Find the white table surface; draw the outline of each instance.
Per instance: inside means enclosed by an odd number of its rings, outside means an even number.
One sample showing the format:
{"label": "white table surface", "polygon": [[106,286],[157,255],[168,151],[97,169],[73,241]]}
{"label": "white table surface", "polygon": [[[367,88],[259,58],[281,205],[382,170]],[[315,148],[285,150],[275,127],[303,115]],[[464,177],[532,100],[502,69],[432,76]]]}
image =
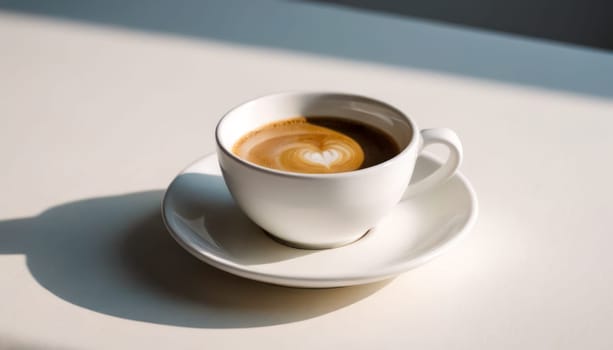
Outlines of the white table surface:
{"label": "white table surface", "polygon": [[[367,14],[355,15],[356,20],[391,21],[442,33],[448,40],[484,40],[483,56],[487,65],[488,44],[537,57],[532,70],[543,73],[542,84],[531,84],[398,64],[344,58],[310,52],[161,33],[0,10],[0,348],[18,349],[207,348],[248,348],[337,349],[345,345],[358,349],[611,349],[613,345],[613,95],[613,54],[592,50]],[[214,270],[186,253],[167,234],[159,217],[159,200],[174,175],[193,160],[214,150],[213,127],[224,111],[249,98],[266,93],[292,89],[348,91],[387,100],[413,116],[422,127],[445,126],[455,129],[465,144],[465,161],[461,169],[477,190],[481,214],[472,232],[442,257],[389,281],[365,286],[323,290],[290,289],[252,282]],[[345,16],[353,16],[349,10],[329,9]],[[409,40],[401,45],[428,46]],[[573,90],[573,73],[580,88]]]}

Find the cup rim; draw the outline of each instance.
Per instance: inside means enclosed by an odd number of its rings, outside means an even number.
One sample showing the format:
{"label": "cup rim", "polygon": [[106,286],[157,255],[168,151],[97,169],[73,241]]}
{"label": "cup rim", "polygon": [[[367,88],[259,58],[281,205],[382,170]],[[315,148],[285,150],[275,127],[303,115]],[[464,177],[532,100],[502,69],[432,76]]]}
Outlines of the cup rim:
{"label": "cup rim", "polygon": [[[358,94],[341,92],[319,91],[287,91],[285,92],[271,93],[255,97],[239,104],[227,111],[219,120],[215,128],[215,138],[217,146],[224,154],[235,161],[252,169],[274,175],[295,178],[309,178],[313,179],[340,178],[356,176],[372,172],[389,166],[411,150],[417,142],[419,130],[415,122],[404,113],[397,108],[386,102],[370,97]],[[407,145],[403,147],[400,152],[388,160],[366,168],[343,172],[331,173],[302,173],[279,170],[258,165],[243,159],[237,156],[224,146],[220,139],[220,130],[225,119],[236,110],[248,104],[253,103],[261,99],[268,98],[286,96],[310,96],[308,95],[333,96],[337,96],[360,99],[371,103],[375,103],[381,105],[394,111],[403,117],[409,124],[413,132],[411,139]]]}

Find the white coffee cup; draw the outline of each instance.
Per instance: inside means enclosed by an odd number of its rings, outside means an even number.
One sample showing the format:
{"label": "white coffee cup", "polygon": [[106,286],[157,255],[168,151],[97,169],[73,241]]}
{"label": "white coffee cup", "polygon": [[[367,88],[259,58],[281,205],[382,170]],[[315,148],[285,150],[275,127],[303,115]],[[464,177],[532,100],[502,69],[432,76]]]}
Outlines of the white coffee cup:
{"label": "white coffee cup", "polygon": [[[361,237],[403,199],[442,184],[456,172],[462,160],[462,147],[459,139],[453,131],[442,128],[419,130],[413,121],[397,109],[385,103],[366,97],[348,94],[332,93],[292,92],[260,97],[240,105],[223,116],[216,128],[217,153],[226,185],[238,205],[250,219],[270,234],[288,244],[302,248],[317,249],[338,247],[355,241]],[[400,153],[386,161],[370,167],[354,171],[328,174],[310,174],[281,171],[260,166],[238,157],[232,153],[233,146],[242,136],[264,125],[298,116],[329,116],[345,118],[374,126],[392,137],[400,147]],[[448,161],[431,175],[415,184],[408,185],[418,156],[425,146],[434,143],[445,144],[450,150]]]}

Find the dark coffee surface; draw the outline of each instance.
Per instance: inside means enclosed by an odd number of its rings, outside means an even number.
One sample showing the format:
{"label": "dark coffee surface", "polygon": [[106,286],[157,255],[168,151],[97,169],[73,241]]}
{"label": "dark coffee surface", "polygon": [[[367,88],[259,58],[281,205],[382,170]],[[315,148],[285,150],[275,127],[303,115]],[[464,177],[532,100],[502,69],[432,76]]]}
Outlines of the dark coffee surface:
{"label": "dark coffee surface", "polygon": [[383,131],[375,127],[359,122],[338,117],[318,116],[306,117],[308,123],[328,128],[343,134],[349,137],[358,143],[364,152],[364,160],[359,168],[360,169],[366,168],[386,161],[397,155],[400,151],[399,147],[392,137]]}

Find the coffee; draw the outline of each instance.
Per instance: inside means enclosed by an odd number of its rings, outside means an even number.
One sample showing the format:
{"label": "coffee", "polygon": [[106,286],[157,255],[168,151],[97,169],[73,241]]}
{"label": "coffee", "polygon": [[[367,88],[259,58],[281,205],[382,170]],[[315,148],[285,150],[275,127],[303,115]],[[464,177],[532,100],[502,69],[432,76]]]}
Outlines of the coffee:
{"label": "coffee", "polygon": [[299,117],[275,122],[261,127],[248,133],[238,140],[233,147],[232,152],[239,157],[255,164],[274,169],[292,172],[305,173],[334,173],[351,171],[366,168],[383,162],[390,159],[399,153],[400,149],[391,136],[372,126],[356,121],[338,117],[316,116],[312,117]]}

